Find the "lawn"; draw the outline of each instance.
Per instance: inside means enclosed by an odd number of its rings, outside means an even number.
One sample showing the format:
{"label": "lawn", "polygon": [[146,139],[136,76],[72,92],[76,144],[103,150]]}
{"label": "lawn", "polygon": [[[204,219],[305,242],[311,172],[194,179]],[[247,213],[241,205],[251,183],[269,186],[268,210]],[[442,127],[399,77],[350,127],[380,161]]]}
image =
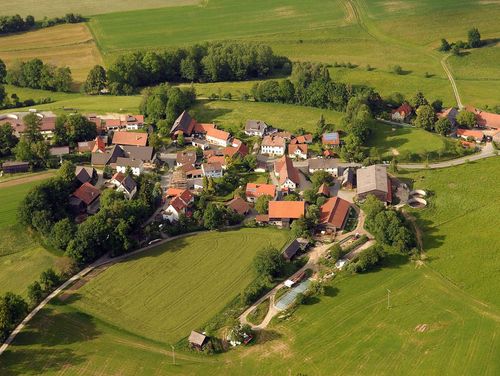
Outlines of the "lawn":
{"label": "lawn", "polygon": [[252,119],[260,119],[273,126],[282,129],[288,130],[293,132],[301,127],[311,132],[314,130],[321,115],[325,117],[326,122],[336,125],[340,123],[342,113],[331,110],[285,104],[256,102],[234,101],[222,100],[224,101],[201,101],[193,107],[192,112],[197,120],[201,122],[214,122],[223,128],[235,131],[243,129],[247,120]]}
{"label": "lawn", "polygon": [[415,187],[429,191],[432,195],[428,198],[429,206],[426,210],[415,211],[420,226],[424,232],[424,246],[430,259],[429,265],[462,289],[477,298],[500,307],[499,283],[500,257],[499,227],[500,197],[500,158],[497,157],[446,169],[416,172],[403,175],[415,180]]}
{"label": "lawn", "polygon": [[83,23],[75,24],[59,25],[54,27],[46,28],[30,32],[15,34],[1,37],[0,50],[0,57],[6,64],[8,69],[17,60],[25,61],[34,58],[39,58],[45,62],[58,66],[67,66],[71,69],[73,78],[77,83],[81,83],[86,79],[88,72],[93,65],[102,64],[101,56],[91,35],[87,26]]}
{"label": "lawn", "polygon": [[251,263],[256,252],[267,245],[272,244],[279,248],[283,247],[288,238],[288,232],[270,229],[243,229],[236,231],[206,233],[181,239],[155,249],[133,259],[113,266],[98,276],[78,291],[78,297],[73,305],[80,310],[99,319],[138,335],[165,343],[174,343],[187,336],[194,329],[200,329],[252,281],[255,276],[252,270]]}
{"label": "lawn", "polygon": [[28,177],[23,176],[21,184],[15,184],[14,180],[8,181],[4,183],[0,183],[0,294],[9,291],[22,294],[26,294],[28,285],[38,278],[39,274],[44,270],[53,266],[59,255],[50,252],[41,246],[28,234],[27,230],[17,223],[17,208],[20,202],[30,189],[38,183],[38,181],[24,182]]}
{"label": "lawn", "polygon": [[199,0],[143,0],[139,1],[127,0],[108,0],[104,1],[100,0],[23,0],[22,4],[6,0],[0,0],[0,15],[6,15],[19,14],[23,16],[32,15],[38,18],[59,16],[63,16],[69,12],[78,13],[84,15],[91,15],[129,10],[146,9],[174,6],[190,5],[199,3]]}

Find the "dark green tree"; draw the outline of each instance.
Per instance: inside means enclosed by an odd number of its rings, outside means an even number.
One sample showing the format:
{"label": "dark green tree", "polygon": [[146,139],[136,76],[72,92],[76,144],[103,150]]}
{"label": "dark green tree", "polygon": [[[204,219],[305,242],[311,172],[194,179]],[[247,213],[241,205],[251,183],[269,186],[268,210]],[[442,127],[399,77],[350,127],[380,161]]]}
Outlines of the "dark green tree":
{"label": "dark green tree", "polygon": [[256,211],[260,214],[266,214],[268,211],[269,202],[273,199],[270,195],[263,195],[258,197],[255,203],[255,207]]}
{"label": "dark green tree", "polygon": [[90,70],[84,85],[84,91],[88,94],[95,95],[100,94],[101,90],[105,89],[107,84],[107,76],[105,68],[99,65],[96,65]]}
{"label": "dark green tree", "polygon": [[464,110],[460,111],[456,118],[457,123],[462,127],[467,128],[472,128],[476,126],[477,122],[475,114],[472,112]]}
{"label": "dark green tree", "polygon": [[275,277],[279,276],[281,272],[284,265],[283,259],[279,250],[273,247],[266,247],[258,252],[255,257],[253,261],[253,265],[255,270],[259,275],[264,276]]}
{"label": "dark green tree", "polygon": [[436,120],[436,116],[433,108],[429,105],[422,105],[417,108],[416,113],[417,115],[415,121],[415,125],[420,128],[427,129],[425,130],[431,131],[434,129],[434,125]]}
{"label": "dark green tree", "polygon": [[12,154],[14,148],[18,142],[18,138],[14,135],[14,131],[9,123],[5,123],[7,124],[0,125],[0,157],[8,156]]}
{"label": "dark green tree", "polygon": [[468,31],[468,43],[471,48],[477,48],[482,46],[481,36],[479,31],[478,28],[474,27]]}
{"label": "dark green tree", "polygon": [[444,136],[448,134],[451,130],[452,129],[452,125],[450,121],[446,118],[439,118],[435,124],[435,131],[440,134]]}
{"label": "dark green tree", "polygon": [[40,284],[38,281],[34,282],[28,286],[28,298],[31,305],[34,306],[38,304],[42,299],[44,294]]}

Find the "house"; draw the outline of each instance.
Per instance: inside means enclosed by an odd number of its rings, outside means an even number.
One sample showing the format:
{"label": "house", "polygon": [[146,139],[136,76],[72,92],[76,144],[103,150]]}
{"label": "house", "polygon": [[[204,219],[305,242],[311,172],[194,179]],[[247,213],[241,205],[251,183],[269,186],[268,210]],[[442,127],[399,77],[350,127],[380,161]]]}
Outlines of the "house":
{"label": "house", "polygon": [[207,163],[211,164],[216,163],[220,163],[223,169],[226,169],[226,157],[224,156],[215,156],[215,155],[207,158]]}
{"label": "house", "polygon": [[292,133],[288,131],[279,131],[274,133],[273,136],[278,137],[284,138],[286,140],[284,141],[290,142],[292,138]]}
{"label": "house", "polygon": [[330,149],[327,149],[322,152],[324,153],[322,153],[325,158],[333,158],[338,157],[338,156],[336,152]]}
{"label": "house", "polygon": [[209,339],[210,338],[205,335],[195,331],[192,331],[188,339],[188,341],[191,347],[196,349],[200,351],[203,350],[204,346],[208,343]]}
{"label": "house", "polygon": [[123,145],[142,146],[146,146],[148,137],[147,133],[132,132],[118,131],[113,134],[112,143],[116,145]]}
{"label": "house", "polygon": [[243,158],[247,155],[248,155],[249,151],[248,146],[240,140],[236,139],[233,139],[232,144],[231,146],[228,146],[223,149],[222,153],[224,156],[228,156],[232,158],[236,155],[238,155]]}
{"label": "house", "polygon": [[217,162],[213,163],[204,163],[202,164],[202,168],[203,176],[215,178],[219,178],[223,176],[223,171],[221,163]]}
{"label": "house", "polygon": [[340,142],[340,137],[338,132],[331,132],[327,133],[322,134],[322,145],[326,146],[327,147],[336,147],[340,146],[341,140]]}
{"label": "house", "polygon": [[178,135],[182,133],[182,134],[186,136],[190,136],[193,132],[196,122],[188,113],[187,111],[183,111],[175,121],[170,130],[170,134],[173,139],[176,139]]}
{"label": "house", "polygon": [[95,214],[99,210],[100,204],[99,197],[100,199],[100,190],[98,189],[88,182],[86,182],[79,187],[70,197],[69,203],[72,210],[76,213],[82,213],[86,211],[89,214]]}
{"label": "house", "polygon": [[124,196],[129,200],[133,198],[137,191],[137,184],[130,175],[126,175],[121,172],[117,172],[112,176],[111,182],[116,188],[117,192],[123,192]]}
{"label": "house", "polygon": [[19,161],[7,161],[1,164],[3,172],[4,173],[17,173],[30,171],[29,170],[30,167],[29,162]]}
{"label": "house", "polygon": [[97,136],[96,139],[89,141],[78,142],[77,147],[77,151],[81,153],[90,152],[99,152],[104,153],[106,152],[107,136]]}
{"label": "house", "polygon": [[385,203],[391,203],[392,199],[392,189],[390,180],[388,176],[386,167],[382,165],[372,165],[367,167],[358,169],[357,172],[357,196],[359,200],[364,200],[370,194],[375,196],[381,201]]}
{"label": "house", "polygon": [[322,183],[318,189],[317,193],[318,195],[322,195],[326,197],[329,197],[330,195],[330,189],[328,185],[324,183],[323,184]]}
{"label": "house", "polygon": [[306,205],[304,201],[270,201],[269,204],[268,214],[269,218],[269,223],[274,224],[278,226],[285,227],[289,226],[293,220],[301,218],[305,215]]}
{"label": "house", "polygon": [[179,197],[188,205],[194,202],[194,197],[192,193],[189,190],[180,188],[168,188],[165,195],[168,198]]}
{"label": "house", "polygon": [[119,157],[132,159],[140,161],[144,164],[143,168],[152,168],[156,157],[153,151],[153,148],[148,146],[115,145],[103,152],[100,150],[92,152],[91,159],[91,165],[96,166],[115,165]]}
{"label": "house", "polygon": [[331,197],[321,206],[320,211],[320,219],[319,223],[321,227],[326,228],[333,229],[337,231],[343,229],[348,218],[351,207],[350,203],[347,201],[338,197]]}
{"label": "house", "polygon": [[398,108],[392,111],[391,118],[393,121],[402,122],[409,120],[409,118],[413,112],[412,108],[409,104],[405,102]]}
{"label": "house", "polygon": [[313,135],[311,134],[306,134],[304,135],[300,135],[292,139],[290,143],[293,144],[311,144],[313,141]]}
{"label": "house", "polygon": [[285,154],[286,142],[283,137],[273,136],[268,135],[263,138],[261,145],[261,153],[276,156],[281,156]]}
{"label": "house", "polygon": [[117,172],[119,172],[126,173],[128,166],[132,170],[132,174],[136,176],[138,176],[143,172],[144,168],[144,164],[141,160],[125,157],[118,157],[116,161],[116,168]]}
{"label": "house", "polygon": [[33,113],[39,118],[40,122],[40,132],[45,139],[50,139],[53,137],[53,133],[55,129],[56,117],[54,113],[50,111],[44,112],[39,112],[35,109],[31,109],[27,112],[17,112],[5,114],[0,114],[0,125],[8,124],[12,127],[14,135],[19,138],[26,130],[26,126],[23,119],[27,115]]}
{"label": "house", "polygon": [[207,133],[209,129],[215,129],[216,127],[217,126],[213,123],[199,123],[195,122],[194,129],[193,127],[192,135],[198,136],[202,136],[204,137]]}
{"label": "house", "polygon": [[75,172],[75,176],[78,181],[82,184],[89,182],[91,182],[97,177],[97,173],[95,169],[91,167],[77,166],[76,167]]}
{"label": "house", "polygon": [[299,173],[298,169],[294,167],[291,158],[284,156],[274,163],[274,170],[275,174],[279,179],[279,183],[281,187],[291,190],[295,190],[300,183]]}
{"label": "house", "polygon": [[201,148],[202,150],[206,150],[210,148],[210,145],[208,141],[204,139],[198,138],[193,138],[191,142],[192,146]]}
{"label": "house", "polygon": [[309,159],[308,164],[308,170],[310,174],[312,174],[317,171],[325,171],[336,177],[338,176],[339,168],[338,164],[338,160],[332,159],[323,159]]}
{"label": "house", "polygon": [[138,129],[143,127],[144,123],[144,115],[126,115],[125,114],[124,119],[120,119],[125,126],[127,130],[138,130]]}
{"label": "house", "polygon": [[466,106],[466,110],[475,114],[478,127],[500,130],[500,114],[490,113],[476,108],[471,106]]}
{"label": "house", "polygon": [[290,144],[288,147],[288,155],[290,158],[307,159],[308,155],[308,145],[306,144]]}
{"label": "house", "polygon": [[192,168],[194,169],[186,170],[186,177],[190,179],[196,179],[203,178],[204,176],[203,170],[200,168]]}
{"label": "house", "polygon": [[250,207],[247,202],[243,199],[241,197],[237,196],[231,200],[227,203],[226,202],[226,206],[230,208],[237,213],[241,215],[246,215],[250,211]]}
{"label": "house", "polygon": [[266,195],[270,196],[274,199],[276,195],[276,188],[273,184],[269,184],[247,183],[245,192],[246,194],[247,201],[251,202],[255,202],[258,197]]}
{"label": "house", "polygon": [[[143,163],[151,165],[155,162],[156,158],[153,147],[149,146],[136,146],[124,145],[119,147],[124,151],[125,156],[134,159],[141,160]],[[151,167],[153,166],[148,166]]]}
{"label": "house", "polygon": [[350,189],[354,189],[355,187],[356,180],[355,173],[355,169],[351,167],[348,167],[343,171],[342,176],[341,184],[343,188]]}
{"label": "house", "polygon": [[264,121],[258,120],[248,120],[246,123],[244,131],[246,135],[251,136],[257,136],[262,138],[265,134],[267,130],[268,126]]}
{"label": "house", "polygon": [[209,143],[220,146],[224,147],[229,146],[230,136],[231,138],[230,133],[227,132],[219,129],[213,128],[209,128],[207,131],[206,135],[206,139]]}
{"label": "house", "polygon": [[295,239],[285,247],[281,253],[285,261],[291,261],[292,259],[298,252],[301,248],[301,244]]}
{"label": "house", "polygon": [[177,167],[184,166],[189,166],[194,167],[196,163],[197,157],[196,152],[194,151],[179,151],[181,152],[177,152],[176,159],[176,165]]}
{"label": "house", "polygon": [[[188,207],[194,200],[194,196],[187,189],[174,191],[170,189],[167,191],[167,197],[172,197],[169,203],[167,208],[163,214],[163,218],[172,222],[178,221],[181,214],[185,215]],[[175,193],[177,194],[173,197],[168,195]]]}
{"label": "house", "polygon": [[449,120],[452,126],[455,127],[456,125],[456,118],[458,114],[458,112],[457,108],[453,107],[451,107],[447,109],[441,111],[436,114],[439,119],[445,118]]}
{"label": "house", "polygon": [[265,224],[269,223],[269,215],[267,214],[257,214],[255,218],[257,224]]}
{"label": "house", "polygon": [[267,172],[267,163],[262,161],[257,161],[257,164],[255,170],[254,168],[254,172],[263,173]]}
{"label": "house", "polygon": [[473,139],[477,143],[481,143],[484,139],[484,133],[480,130],[461,129],[457,129],[455,133],[456,133],[456,136],[466,140]]}
{"label": "house", "polygon": [[61,157],[62,155],[66,155],[70,154],[70,150],[69,146],[62,146],[58,147],[51,147],[49,150],[49,154],[52,156],[57,156]]}

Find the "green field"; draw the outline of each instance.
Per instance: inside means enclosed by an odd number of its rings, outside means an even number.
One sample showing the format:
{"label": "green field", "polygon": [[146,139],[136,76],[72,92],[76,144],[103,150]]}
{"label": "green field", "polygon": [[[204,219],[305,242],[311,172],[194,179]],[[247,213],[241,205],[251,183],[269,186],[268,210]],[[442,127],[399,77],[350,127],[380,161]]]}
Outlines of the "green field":
{"label": "green field", "polygon": [[26,229],[17,224],[17,208],[20,202],[30,189],[39,182],[30,182],[28,183],[4,187],[0,184],[0,293],[4,293],[8,291],[23,294],[27,292],[28,285],[38,278],[40,273],[49,267],[53,266],[58,256],[48,251],[41,246],[27,233]]}
{"label": "green field", "polygon": [[191,330],[199,328],[219,312],[255,278],[250,264],[256,252],[271,243],[280,249],[286,242],[289,234],[285,231],[254,229],[243,229],[237,231],[219,232],[202,234],[181,239],[111,267],[80,289],[74,306],[83,312],[144,337],[167,343],[175,343],[189,334]]}
{"label": "green field", "polygon": [[[78,305],[85,306],[85,299],[94,282],[82,288],[80,299],[71,304],[54,304],[40,314],[3,357],[0,369],[1,374],[39,374],[41,369],[46,375],[96,373],[130,375],[144,374],[265,375],[301,374],[314,375],[386,375],[390,374],[421,375],[465,374],[470,375],[497,375],[500,371],[500,307],[497,272],[500,264],[498,242],[494,242],[498,227],[499,196],[498,185],[500,158],[491,159],[448,169],[415,172],[401,176],[416,179],[415,186],[432,191],[429,208],[415,213],[425,231],[424,244],[428,258],[420,267],[399,256],[389,255],[382,267],[374,272],[336,279],[327,287],[325,296],[299,308],[289,321],[273,323],[253,346],[210,357],[177,351],[177,366],[171,365],[170,346],[129,333],[133,331],[146,333],[149,314],[124,328],[108,321],[82,313]],[[131,297],[136,297],[136,285],[143,287],[143,280],[137,280],[134,264],[165,264],[161,260],[172,259],[175,268],[180,267],[181,257],[168,252],[156,257],[145,257],[111,268],[95,280],[110,284],[106,289],[121,292],[132,290]],[[156,299],[155,292],[162,294],[161,288],[173,279],[167,271],[160,280],[154,272],[145,297]],[[125,316],[121,313],[113,317],[113,323],[123,323]],[[103,298],[99,303],[105,311],[112,302]],[[119,307],[126,299],[119,294],[114,296]],[[387,309],[387,288],[391,291],[390,309]],[[166,285],[165,294],[174,289]],[[113,272],[114,268],[121,269],[120,275]],[[129,299],[127,306],[137,304]],[[152,270],[144,267],[144,275]],[[179,254],[190,251],[185,247]],[[159,301],[164,310],[166,303]]]}

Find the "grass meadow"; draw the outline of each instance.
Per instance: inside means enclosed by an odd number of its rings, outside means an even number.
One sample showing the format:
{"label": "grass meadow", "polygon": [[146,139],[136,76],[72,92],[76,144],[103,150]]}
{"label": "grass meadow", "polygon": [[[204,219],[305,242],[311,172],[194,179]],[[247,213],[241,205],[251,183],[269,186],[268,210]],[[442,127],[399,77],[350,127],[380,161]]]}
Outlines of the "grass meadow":
{"label": "grass meadow", "polygon": [[283,247],[288,238],[288,232],[271,229],[242,229],[237,231],[217,232],[206,233],[179,239],[109,268],[78,290],[73,306],[90,315],[135,334],[164,343],[175,343],[186,336],[194,329],[202,329],[204,324],[219,312],[255,278],[251,263],[257,251],[271,244],[279,248]]}
{"label": "grass meadow", "polygon": [[103,64],[100,53],[87,26],[83,23],[77,24],[66,24],[24,33],[15,34],[1,37],[0,50],[0,57],[6,64],[8,69],[17,60],[25,61],[34,58],[39,58],[45,62],[58,66],[66,66],[70,67],[74,81],[78,83],[85,81],[89,70],[93,66],[97,64]]}
{"label": "grass meadow", "polygon": [[[0,295],[8,291],[20,294],[26,294],[28,285],[38,278],[39,274],[44,270],[53,266],[59,255],[50,252],[38,244],[27,231],[27,230],[17,223],[17,207],[29,190],[39,182],[35,181],[12,185],[12,180],[5,183],[0,183]],[[3,187],[2,184],[9,184],[9,187]]]}
{"label": "grass meadow", "polygon": [[63,16],[69,12],[78,13],[84,15],[92,15],[105,13],[125,11],[141,9],[148,9],[172,6],[179,6],[197,4],[199,0],[143,0],[139,1],[123,0],[106,0],[105,2],[100,0],[24,0],[21,4],[7,0],[0,0],[0,15],[6,15],[19,14],[23,16],[32,15],[41,19],[46,16],[50,17],[57,16]]}

